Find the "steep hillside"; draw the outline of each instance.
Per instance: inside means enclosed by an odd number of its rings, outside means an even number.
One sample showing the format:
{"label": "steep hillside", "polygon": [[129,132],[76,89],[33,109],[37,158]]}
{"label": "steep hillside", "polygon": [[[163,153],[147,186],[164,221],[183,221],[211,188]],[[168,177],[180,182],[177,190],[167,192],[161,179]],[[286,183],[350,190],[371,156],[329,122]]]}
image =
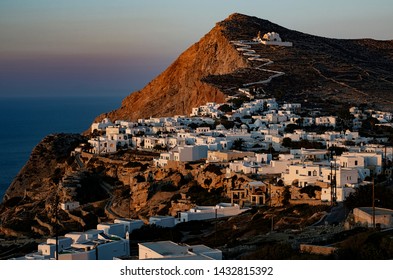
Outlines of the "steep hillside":
{"label": "steep hillside", "polygon": [[202,78],[210,74],[223,74],[230,73],[239,68],[245,67],[248,65],[246,60],[236,51],[228,40],[223,34],[225,31],[222,25],[218,24],[199,41],[186,50],[177,60],[155,79],[148,84],[145,88],[130,95],[123,100],[121,108],[107,114],[103,114],[100,118],[107,116],[113,119],[130,119],[134,120],[141,117],[158,116],[170,116],[176,114],[180,114],[189,113],[192,108],[210,101],[220,102],[224,102],[226,96],[219,89],[204,82],[202,82]]}
{"label": "steep hillside", "polygon": [[254,69],[262,63],[250,61],[238,51],[232,41],[237,40],[252,40],[259,32],[263,34],[271,31],[278,32],[283,40],[293,42],[293,47],[289,48],[273,46],[254,45],[253,50],[262,57],[274,61],[267,69],[286,73],[265,86],[265,91],[280,99],[292,100],[312,106],[322,106],[327,103],[338,103],[347,105],[363,103],[368,103],[386,109],[391,109],[393,105],[393,41],[378,41],[369,39],[355,40],[342,40],[325,38],[306,34],[288,29],[262,19],[239,14],[234,14],[218,24],[198,42],[185,51],[179,58],[160,75],[140,91],[131,94],[123,100],[121,108],[99,116],[97,120],[110,116],[111,120],[120,119],[134,120],[141,117],[158,116],[169,116],[191,112],[191,108],[204,104],[209,101],[223,102],[226,95],[234,94],[244,81],[266,79],[266,72]]}

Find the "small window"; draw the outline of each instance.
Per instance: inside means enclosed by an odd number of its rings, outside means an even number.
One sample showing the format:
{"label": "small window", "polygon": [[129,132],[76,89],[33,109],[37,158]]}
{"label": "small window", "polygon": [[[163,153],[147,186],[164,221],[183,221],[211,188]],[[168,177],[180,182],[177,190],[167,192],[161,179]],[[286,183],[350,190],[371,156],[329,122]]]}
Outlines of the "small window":
{"label": "small window", "polygon": [[356,167],[358,165],[358,161],[356,159],[354,164],[355,164]]}
{"label": "small window", "polygon": [[308,176],[311,176],[311,171],[308,171]]}

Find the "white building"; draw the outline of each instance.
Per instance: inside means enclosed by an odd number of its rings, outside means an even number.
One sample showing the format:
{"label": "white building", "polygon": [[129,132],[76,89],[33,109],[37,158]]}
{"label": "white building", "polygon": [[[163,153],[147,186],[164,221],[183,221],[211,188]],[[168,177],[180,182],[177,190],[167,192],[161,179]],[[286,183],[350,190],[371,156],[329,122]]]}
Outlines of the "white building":
{"label": "white building", "polygon": [[[355,192],[355,188],[351,187],[347,187],[345,186],[343,187],[337,187],[336,190],[336,202],[341,202],[345,200],[351,193]],[[330,185],[326,188],[321,188],[321,201],[326,201],[331,202],[331,189]]]}
{"label": "white building", "polygon": [[121,224],[124,226],[124,232],[127,233],[127,232],[131,233],[133,230],[141,228],[144,224],[144,223],[142,220],[136,219],[118,218],[114,220],[114,223]]}
{"label": "white building", "polygon": [[[58,243],[59,251],[58,260],[111,260],[114,258],[129,255],[129,245],[128,240],[123,239],[116,236],[109,236],[105,234],[100,230],[91,230],[84,232],[75,232],[67,234],[65,237],[59,237]],[[54,238],[50,238],[44,243],[38,245],[38,251],[28,254],[23,257],[16,259],[21,260],[52,260],[56,258],[56,241]]]}
{"label": "white building", "polygon": [[110,235],[115,235],[120,237],[125,238],[126,234],[125,227],[123,224],[119,223],[101,223],[96,225],[98,230],[102,230],[105,234]]}
{"label": "white building", "polygon": [[327,126],[336,127],[336,121],[337,117],[333,116],[323,116],[319,117],[316,117],[315,120],[315,124],[319,126]]}
{"label": "white building", "polygon": [[195,220],[205,220],[218,218],[234,216],[239,214],[250,209],[246,208],[242,208],[237,204],[233,205],[229,203],[221,203],[214,206],[197,206],[185,212],[181,212],[177,215],[179,215],[178,222],[187,222]]}
{"label": "white building", "polygon": [[76,209],[80,207],[80,203],[77,201],[67,201],[69,202],[64,202],[60,203],[60,207],[62,210],[66,210],[70,211]]}
{"label": "white building", "polygon": [[346,152],[341,155],[338,159],[343,167],[349,167],[365,169],[369,169],[374,175],[379,175],[382,171],[382,154],[373,152]]}
{"label": "white building", "polygon": [[139,252],[139,259],[155,259],[178,260],[222,260],[222,252],[217,249],[213,249],[204,245],[180,245],[171,241],[160,241],[158,242],[152,242],[140,243],[138,244]]}
{"label": "white building", "polygon": [[282,106],[283,109],[286,110],[290,110],[292,112],[296,112],[300,111],[301,107],[301,103],[284,103]]}
{"label": "white building", "polygon": [[110,120],[109,118],[104,118],[101,122],[95,123],[94,122],[91,126],[91,132],[93,133],[95,131],[105,131],[105,129],[109,126],[113,126],[113,124]]}
{"label": "white building", "polygon": [[304,187],[308,185],[312,185],[316,183],[320,179],[321,167],[318,165],[313,165],[297,164],[295,165],[290,165],[287,172],[284,172],[282,177],[285,185],[292,185],[296,183],[299,187]]}
{"label": "white building", "polygon": [[336,187],[352,186],[356,186],[359,182],[359,174],[357,169],[353,168],[343,168],[337,165],[336,169],[326,166],[314,164],[295,164],[289,166],[287,171],[282,174],[282,178],[285,185],[291,185],[295,184],[300,187],[304,187],[308,185],[313,185],[320,182],[330,183],[332,179],[336,176]]}
{"label": "white building", "polygon": [[154,163],[156,166],[165,167],[170,160],[184,162],[196,161],[202,159],[206,159],[208,154],[208,145],[185,145],[183,146],[179,146],[175,147],[172,151],[161,153],[159,159],[154,159]]}
{"label": "white building", "polygon": [[[116,219],[114,223],[104,223],[97,225],[97,229],[93,229],[82,232],[71,232],[63,236],[58,237],[58,249],[59,251],[58,260],[111,260],[115,258],[129,255],[129,240],[124,238],[127,232],[131,232],[135,229],[140,228],[143,224],[142,220],[124,219]],[[37,252],[33,252],[17,259],[20,260],[47,260],[56,258],[56,238],[49,238],[46,243],[39,244]]]}
{"label": "white building", "polygon": [[279,34],[275,32],[268,32],[261,37],[261,34],[259,33],[257,38],[255,40],[265,45],[274,45],[288,47],[292,47],[294,43],[290,42],[283,42]]}
{"label": "white building", "polygon": [[186,145],[188,146],[180,146],[176,148],[178,149],[173,151],[173,157],[175,161],[181,161],[183,162],[201,160],[199,159],[207,158],[207,153],[208,149],[206,145],[202,145],[196,146]]}
{"label": "white building", "polygon": [[89,142],[92,147],[91,152],[99,155],[104,154],[115,153],[117,150],[117,141],[115,140],[111,140],[106,136],[98,136],[100,137],[93,138],[87,141]]}
{"label": "white building", "polygon": [[154,225],[161,227],[174,227],[175,225],[175,218],[171,216],[153,216],[149,218],[149,224],[151,225],[155,224]]}

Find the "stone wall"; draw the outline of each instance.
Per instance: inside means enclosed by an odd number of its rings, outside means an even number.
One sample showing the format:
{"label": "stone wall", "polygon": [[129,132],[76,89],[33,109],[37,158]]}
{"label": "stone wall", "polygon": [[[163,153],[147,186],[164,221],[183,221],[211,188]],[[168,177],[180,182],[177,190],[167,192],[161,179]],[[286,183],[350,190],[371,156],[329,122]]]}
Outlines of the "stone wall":
{"label": "stone wall", "polygon": [[307,244],[300,244],[300,250],[302,253],[306,253],[322,255],[330,255],[336,252],[337,248],[336,247],[324,246],[315,245]]}

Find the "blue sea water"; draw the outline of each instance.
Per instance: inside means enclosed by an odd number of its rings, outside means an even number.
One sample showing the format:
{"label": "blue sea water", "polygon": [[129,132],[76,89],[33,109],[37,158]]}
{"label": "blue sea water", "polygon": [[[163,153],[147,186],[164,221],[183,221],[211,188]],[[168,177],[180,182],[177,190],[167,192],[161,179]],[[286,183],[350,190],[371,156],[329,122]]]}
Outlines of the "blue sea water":
{"label": "blue sea water", "polygon": [[19,171],[27,161],[32,150],[46,135],[53,133],[80,133],[88,129],[95,117],[101,113],[110,111],[120,107],[122,97],[107,97],[0,97],[0,120],[1,124],[0,133],[0,202],[6,190]]}

